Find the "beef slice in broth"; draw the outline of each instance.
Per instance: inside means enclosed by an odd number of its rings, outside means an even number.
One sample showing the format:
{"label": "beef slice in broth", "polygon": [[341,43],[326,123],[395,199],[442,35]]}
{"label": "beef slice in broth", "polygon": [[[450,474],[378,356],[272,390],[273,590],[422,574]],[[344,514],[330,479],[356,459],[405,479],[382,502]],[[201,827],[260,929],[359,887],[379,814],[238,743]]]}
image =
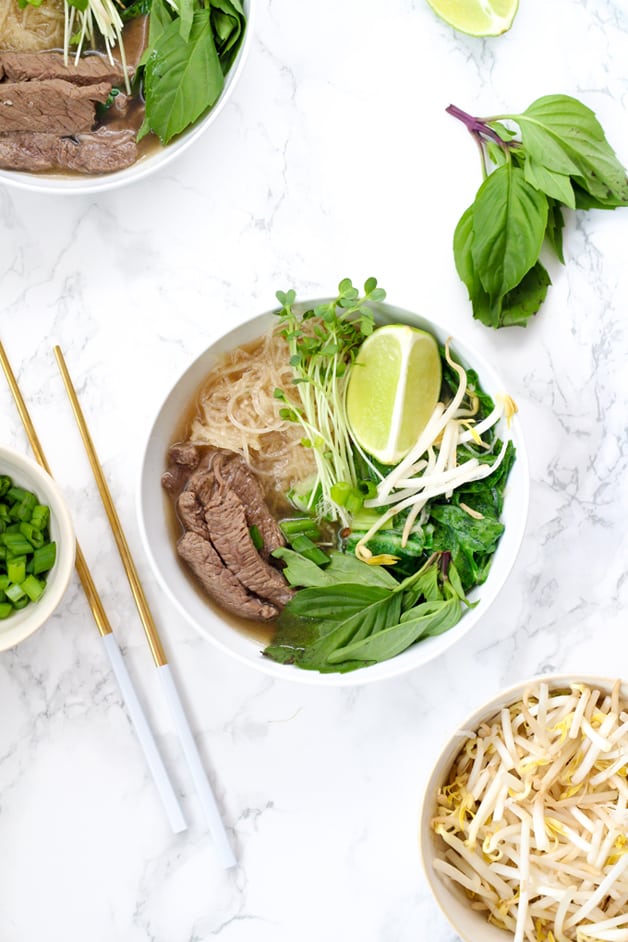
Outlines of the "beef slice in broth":
{"label": "beef slice in broth", "polygon": [[78,87],[59,78],[33,82],[0,82],[0,133],[27,131],[44,132],[65,135],[91,131],[94,125],[96,104],[106,102],[112,87],[107,82]]}
{"label": "beef slice in broth", "polygon": [[[177,515],[186,533],[177,541],[177,552],[187,564],[210,597],[227,610],[242,617],[262,621],[274,620],[294,593],[280,571],[268,561],[269,552],[286,543],[280,529],[265,503],[261,486],[241,455],[230,451],[186,442],[176,444],[169,449],[167,470],[162,476],[162,485],[175,500]],[[264,548],[261,554],[253,542],[250,531],[253,525],[266,534]]]}

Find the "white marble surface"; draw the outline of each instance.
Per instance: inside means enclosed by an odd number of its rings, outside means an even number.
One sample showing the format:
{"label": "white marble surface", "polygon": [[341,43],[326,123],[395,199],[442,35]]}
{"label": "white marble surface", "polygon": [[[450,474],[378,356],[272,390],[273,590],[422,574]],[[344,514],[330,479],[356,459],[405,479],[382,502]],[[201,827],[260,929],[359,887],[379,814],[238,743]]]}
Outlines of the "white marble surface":
{"label": "white marble surface", "polygon": [[[596,111],[624,165],[628,160],[628,15],[623,0],[524,0],[511,33],[485,42],[457,34],[436,19],[424,0],[326,0],[308,6],[281,0],[259,0],[255,42],[235,95],[210,132],[165,171],[121,192],[62,199],[0,189],[0,335],[14,364],[55,473],[72,506],[78,534],[149,712],[192,826],[176,838],[169,832],[76,579],[56,616],[31,640],[0,657],[0,938],[5,942],[319,942],[451,942],[456,937],[433,902],[420,871],[415,836],[422,784],[443,740],[477,703],[506,684],[552,669],[628,673],[626,556],[628,511],[628,268],[625,254],[628,210],[572,215],[566,228],[566,267],[551,264],[553,288],[531,327],[493,332],[474,322],[452,260],[452,228],[480,183],[475,145],[444,109],[451,101],[476,114],[523,110],[537,96],[558,91],[576,95]],[[223,329],[273,305],[275,289],[295,286],[304,297],[330,293],[345,274],[358,281],[375,274],[393,302],[440,320],[498,365],[520,407],[531,463],[531,509],[522,550],[507,585],[483,622],[440,660],[403,678],[354,689],[313,688],[270,680],[215,651],[169,608],[141,555],[134,506],[142,440],[162,396],[182,370]],[[224,873],[216,864],[203,820],[156,684],[154,670],[51,353],[54,341],[63,345],[112,488],[241,862],[238,872]],[[0,382],[1,442],[29,450],[6,387]]]}

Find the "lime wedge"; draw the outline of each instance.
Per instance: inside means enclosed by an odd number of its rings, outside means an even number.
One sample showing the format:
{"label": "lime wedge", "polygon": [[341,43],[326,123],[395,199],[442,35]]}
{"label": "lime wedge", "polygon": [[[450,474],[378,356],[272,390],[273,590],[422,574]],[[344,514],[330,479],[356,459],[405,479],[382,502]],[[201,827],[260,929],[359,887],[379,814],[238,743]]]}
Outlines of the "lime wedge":
{"label": "lime wedge", "polygon": [[397,464],[413,446],[430,418],[438,400],[441,386],[441,360],[436,340],[430,333],[408,326],[395,324],[377,328],[362,344],[350,373],[347,388],[346,406],[349,428],[356,442],[368,453],[385,465]]}
{"label": "lime wedge", "polygon": [[427,0],[432,9],[446,22],[455,29],[476,37],[500,35],[510,29],[518,9],[518,0]]}

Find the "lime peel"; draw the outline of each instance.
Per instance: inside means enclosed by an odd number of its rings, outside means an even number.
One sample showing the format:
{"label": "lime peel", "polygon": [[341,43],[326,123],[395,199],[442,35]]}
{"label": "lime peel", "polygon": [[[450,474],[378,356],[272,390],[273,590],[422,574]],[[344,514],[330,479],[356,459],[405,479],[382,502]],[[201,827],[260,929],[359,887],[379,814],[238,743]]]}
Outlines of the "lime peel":
{"label": "lime peel", "polygon": [[518,0],[427,0],[430,6],[439,17],[456,30],[475,37],[499,36],[511,28],[518,9]]}
{"label": "lime peel", "polygon": [[347,388],[346,407],[347,417],[353,438],[361,448],[383,464],[393,465],[399,462],[412,447],[430,418],[439,396],[441,384],[441,361],[437,343],[434,337],[425,331],[403,324],[394,324],[379,327],[364,341],[351,370]]}

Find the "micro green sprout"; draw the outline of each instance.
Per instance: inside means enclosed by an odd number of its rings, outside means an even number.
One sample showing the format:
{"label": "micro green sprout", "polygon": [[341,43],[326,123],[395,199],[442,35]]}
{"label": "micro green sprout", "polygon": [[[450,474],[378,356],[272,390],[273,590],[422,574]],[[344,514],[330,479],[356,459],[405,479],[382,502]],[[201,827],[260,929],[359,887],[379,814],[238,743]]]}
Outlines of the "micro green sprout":
{"label": "micro green sprout", "polygon": [[[311,448],[315,459],[318,487],[312,488],[312,498],[317,495],[318,505],[309,509],[332,520],[340,520],[343,526],[349,525],[351,516],[347,508],[335,500],[332,491],[335,485],[346,485],[351,492],[356,492],[359,484],[345,409],[345,391],[349,368],[362,342],[373,330],[374,320],[368,303],[384,300],[385,294],[373,277],[366,280],[363,296],[348,278],[340,282],[337,297],[302,313],[295,309],[296,295],[294,291],[277,292],[282,335],[288,343],[294,383],[300,395],[301,406],[282,409],[282,417],[300,424],[304,434],[302,444]],[[274,394],[280,400],[286,398],[280,389]]]}

